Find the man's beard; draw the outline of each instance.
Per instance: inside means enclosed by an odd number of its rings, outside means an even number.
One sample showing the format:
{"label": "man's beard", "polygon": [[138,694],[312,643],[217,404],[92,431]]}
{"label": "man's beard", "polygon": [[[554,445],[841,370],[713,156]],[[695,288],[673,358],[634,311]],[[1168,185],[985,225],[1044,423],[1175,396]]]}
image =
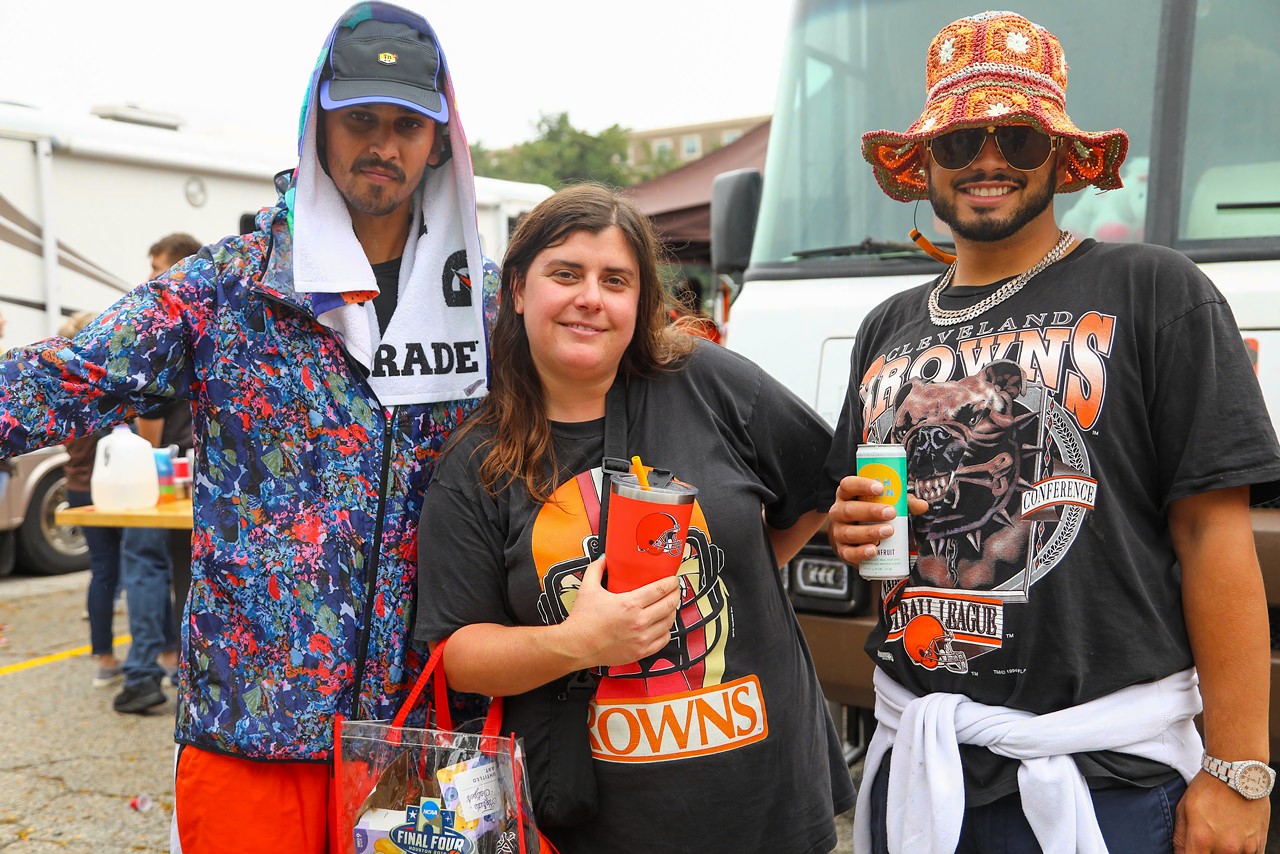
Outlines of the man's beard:
{"label": "man's beard", "polygon": [[[949,226],[953,234],[974,242],[997,242],[1011,237],[1046,210],[1052,202],[1056,190],[1050,173],[1050,180],[1045,180],[1040,190],[1032,190],[1014,210],[1002,219],[989,212],[979,212],[966,222],[961,220],[956,199],[961,195],[959,187],[952,187],[954,195],[945,199],[936,191],[932,174],[927,176],[928,196],[937,218]],[[965,181],[965,185],[990,181],[1002,181],[1020,184],[1024,189],[1029,185],[1025,179],[1020,180],[1005,173],[995,173],[989,177],[980,173],[974,177]]]}
{"label": "man's beard", "polygon": [[[340,190],[345,200],[350,207],[360,213],[369,216],[385,216],[395,211],[405,200],[397,197],[397,185],[386,186],[367,184],[361,192],[353,189],[349,192]],[[391,173],[403,184],[405,180],[405,172],[394,163],[388,163],[375,157],[366,157],[358,160],[351,165],[350,172],[358,180],[360,171],[365,168],[379,168]]]}
{"label": "man's beard", "polygon": [[358,193],[344,194],[345,201],[354,210],[364,215],[376,217],[385,216],[394,212],[401,204],[403,200],[396,198],[381,188],[369,188],[365,193]]}

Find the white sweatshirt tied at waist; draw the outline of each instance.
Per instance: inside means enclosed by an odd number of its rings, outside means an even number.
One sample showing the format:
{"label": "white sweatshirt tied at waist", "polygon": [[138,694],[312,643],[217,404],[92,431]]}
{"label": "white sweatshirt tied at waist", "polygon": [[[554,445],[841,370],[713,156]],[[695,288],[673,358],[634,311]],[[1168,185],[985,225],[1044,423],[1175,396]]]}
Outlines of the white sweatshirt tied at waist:
{"label": "white sweatshirt tied at waist", "polygon": [[869,745],[855,814],[854,849],[859,854],[871,852],[870,799],[872,783],[887,750],[893,748],[887,797],[887,837],[890,854],[952,854],[958,843],[964,815],[964,783],[958,744],[980,745],[999,755],[1020,760],[1018,783],[1024,814],[1045,854],[1107,854],[1085,779],[1070,756],[1075,752],[1116,751],[1171,765],[1188,783],[1199,770],[1203,747],[1192,719],[1202,708],[1194,667],[1156,681],[1130,686],[1081,705],[1038,716],[1025,711],[979,703],[959,694],[935,693],[917,697],[877,667],[874,675],[877,727]]}

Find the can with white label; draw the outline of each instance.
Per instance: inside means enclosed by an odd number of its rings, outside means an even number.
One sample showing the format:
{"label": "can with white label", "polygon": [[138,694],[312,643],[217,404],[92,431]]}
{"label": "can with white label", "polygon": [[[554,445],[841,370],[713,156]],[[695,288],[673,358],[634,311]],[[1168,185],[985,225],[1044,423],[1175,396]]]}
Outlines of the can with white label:
{"label": "can with white label", "polygon": [[879,542],[877,555],[858,564],[859,575],[870,580],[889,580],[906,578],[910,575],[908,524],[906,455],[904,446],[897,444],[861,444],[856,451],[856,464],[858,476],[880,481],[885,489],[879,497],[863,499],[894,506],[898,515],[888,523],[893,526],[893,535]]}

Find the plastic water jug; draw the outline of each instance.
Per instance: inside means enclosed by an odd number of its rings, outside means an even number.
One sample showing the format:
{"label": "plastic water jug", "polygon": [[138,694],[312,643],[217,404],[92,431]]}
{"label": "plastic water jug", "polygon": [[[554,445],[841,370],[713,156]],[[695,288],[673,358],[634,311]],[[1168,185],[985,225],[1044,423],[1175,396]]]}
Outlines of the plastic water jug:
{"label": "plastic water jug", "polygon": [[159,492],[156,463],[152,447],[149,442],[133,433],[126,425],[117,425],[110,434],[100,439],[97,445],[91,484],[91,497],[96,510],[112,512],[153,508],[157,503]]}

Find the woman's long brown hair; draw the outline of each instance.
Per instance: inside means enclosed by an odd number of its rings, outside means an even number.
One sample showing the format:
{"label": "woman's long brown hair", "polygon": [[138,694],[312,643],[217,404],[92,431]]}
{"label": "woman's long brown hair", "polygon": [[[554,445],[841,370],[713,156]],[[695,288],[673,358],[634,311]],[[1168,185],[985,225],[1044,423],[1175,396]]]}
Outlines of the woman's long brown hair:
{"label": "woman's long brown hair", "polygon": [[585,183],[563,189],[539,204],[522,219],[511,239],[502,268],[498,316],[490,340],[491,375],[488,395],[472,416],[454,434],[450,447],[475,427],[493,428],[475,452],[483,455],[480,470],[481,483],[491,495],[519,482],[538,503],[548,501],[555,486],[557,467],[542,383],[533,362],[522,316],[514,311],[515,295],[521,288],[536,256],[546,248],[558,245],[580,230],[596,235],[616,225],[632,248],[639,267],[639,297],[634,335],[621,359],[618,370],[619,378],[645,377],[676,368],[694,349],[694,338],[687,332],[685,319],[669,322],[669,302],[658,275],[659,258],[666,254],[649,221],[631,200],[599,184]]}

